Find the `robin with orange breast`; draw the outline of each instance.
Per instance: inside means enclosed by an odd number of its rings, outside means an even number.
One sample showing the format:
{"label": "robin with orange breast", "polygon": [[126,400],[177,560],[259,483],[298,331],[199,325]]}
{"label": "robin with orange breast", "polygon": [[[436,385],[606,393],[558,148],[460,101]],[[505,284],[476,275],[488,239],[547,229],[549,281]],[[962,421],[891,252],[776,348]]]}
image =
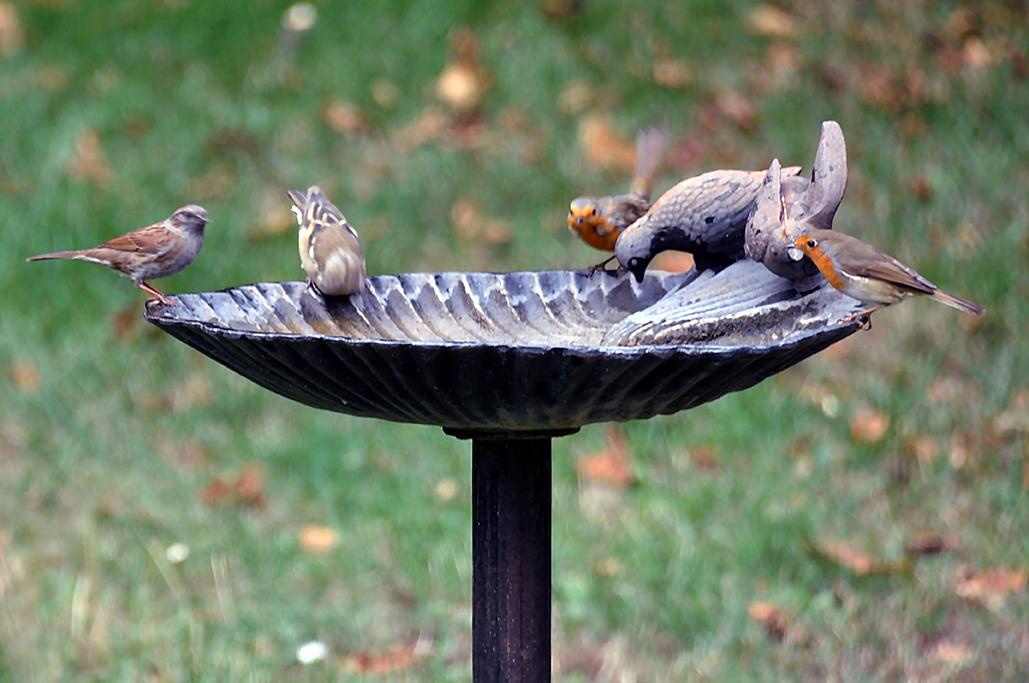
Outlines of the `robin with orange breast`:
{"label": "robin with orange breast", "polygon": [[[599,197],[578,197],[571,202],[567,221],[569,229],[590,246],[603,251],[613,252],[618,237],[624,229],[633,223],[651,207],[650,198],[656,174],[662,160],[665,137],[663,132],[655,128],[640,131],[636,140],[635,173],[629,193]],[[597,270],[610,262],[610,258],[592,268]]]}
{"label": "robin with orange breast", "polygon": [[872,312],[913,296],[924,295],[949,306],[976,316],[982,316],[985,310],[977,303],[947,293],[906,265],[859,239],[831,230],[813,230],[799,236],[789,254],[796,262],[808,256],[831,286],[845,294],[873,307],[846,318],[842,322],[848,322],[867,316],[870,324]]}

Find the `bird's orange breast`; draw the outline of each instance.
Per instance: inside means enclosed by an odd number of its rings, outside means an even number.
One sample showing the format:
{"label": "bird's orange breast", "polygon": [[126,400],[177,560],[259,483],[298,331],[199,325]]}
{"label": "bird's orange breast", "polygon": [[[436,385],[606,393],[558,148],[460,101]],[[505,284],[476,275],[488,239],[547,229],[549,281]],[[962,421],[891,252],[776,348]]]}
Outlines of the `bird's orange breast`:
{"label": "bird's orange breast", "polygon": [[813,248],[803,249],[810,259],[813,261],[827,281],[836,289],[842,291],[846,286],[843,278],[828,255],[824,251],[821,247],[817,246]]}

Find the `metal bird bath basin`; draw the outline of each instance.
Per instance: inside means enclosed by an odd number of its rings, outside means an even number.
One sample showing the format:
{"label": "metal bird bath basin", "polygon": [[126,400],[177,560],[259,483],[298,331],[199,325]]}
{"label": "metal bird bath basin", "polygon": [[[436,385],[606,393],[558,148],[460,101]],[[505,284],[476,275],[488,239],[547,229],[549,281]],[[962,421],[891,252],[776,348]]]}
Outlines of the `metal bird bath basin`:
{"label": "metal bird bath basin", "polygon": [[146,318],[173,336],[264,387],[308,406],[367,417],[442,426],[448,434],[473,440],[473,668],[475,681],[544,681],[550,678],[550,605],[551,437],[572,433],[583,424],[675,413],[751,386],[858,330],[858,323],[840,324],[852,302],[824,286],[802,293],[755,262],[741,261],[718,273],[649,274],[641,285],[629,278],[572,271],[503,273],[421,273],[371,277],[363,295],[324,302],[300,283],[264,283],[173,297],[175,306],[151,306]]}

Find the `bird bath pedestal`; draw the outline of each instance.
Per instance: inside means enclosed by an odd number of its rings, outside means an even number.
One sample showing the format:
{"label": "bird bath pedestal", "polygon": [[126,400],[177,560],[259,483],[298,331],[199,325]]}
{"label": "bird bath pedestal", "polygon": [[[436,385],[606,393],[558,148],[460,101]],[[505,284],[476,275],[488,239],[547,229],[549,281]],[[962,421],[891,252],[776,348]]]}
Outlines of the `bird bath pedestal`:
{"label": "bird bath pedestal", "polygon": [[372,277],[363,295],[324,302],[300,283],[260,283],[217,292],[178,295],[173,306],[151,306],[146,319],[170,334],[254,382],[292,400],[321,409],[388,420],[442,426],[447,434],[472,441],[473,673],[475,682],[551,680],[551,438],[576,432],[584,424],[645,418],[681,411],[753,385],[856,331],[859,325],[838,323],[849,310],[849,300],[824,287],[802,294],[754,262],[738,262],[720,273],[650,274],[639,286],[628,278],[572,271],[505,273],[430,273]]}

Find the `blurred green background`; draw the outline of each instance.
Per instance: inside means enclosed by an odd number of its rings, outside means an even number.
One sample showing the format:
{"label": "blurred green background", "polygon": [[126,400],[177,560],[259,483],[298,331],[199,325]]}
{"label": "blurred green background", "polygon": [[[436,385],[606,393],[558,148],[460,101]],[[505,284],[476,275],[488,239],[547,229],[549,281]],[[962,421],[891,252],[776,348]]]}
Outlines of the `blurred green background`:
{"label": "blurred green background", "polygon": [[[0,681],[467,680],[470,637],[469,447],[434,430],[317,413],[261,390],[140,322],[144,296],[125,279],[84,264],[23,262],[32,253],[93,244],[198,201],[211,213],[205,249],[191,269],[157,285],[169,292],[217,289],[245,282],[300,278],[285,188],[320,183],[361,233],[371,271],[580,268],[601,256],[573,239],[563,223],[569,200],[578,194],[622,191],[628,183],[632,136],[642,126],[661,125],[671,138],[660,186],[715,167],[765,168],[771,157],[809,166],[822,119],[840,120],[848,140],[850,184],[835,227],[877,243],[951,291],[976,299],[990,310],[981,322],[921,299],[879,313],[874,328],[749,391],[684,414],[623,425],[627,453],[598,425],[555,443],[554,564],[555,671],[568,681],[695,680],[1015,680],[1029,668],[1027,457],[1029,426],[1029,235],[1029,97],[1025,6],[1019,2],[660,3],[600,1],[315,3],[316,17],[281,2],[3,0],[0,17]],[[635,482],[597,480],[596,469],[628,459]],[[324,661],[301,666],[296,648],[315,639],[328,646]]]}

